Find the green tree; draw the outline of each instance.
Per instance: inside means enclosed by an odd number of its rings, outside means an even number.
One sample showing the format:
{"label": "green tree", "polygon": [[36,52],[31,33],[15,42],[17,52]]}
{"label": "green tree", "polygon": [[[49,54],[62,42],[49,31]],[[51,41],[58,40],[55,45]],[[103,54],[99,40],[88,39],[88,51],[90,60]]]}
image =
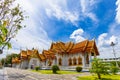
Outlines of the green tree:
{"label": "green tree", "polygon": [[6,65],[11,64],[12,67],[12,58],[20,57],[19,54],[11,53],[13,54],[9,54],[7,55],[5,60],[7,61],[5,61]]}
{"label": "green tree", "polygon": [[93,73],[97,74],[99,80],[100,78],[101,80],[101,74],[108,74],[108,70],[109,70],[108,64],[103,62],[99,59],[98,58],[94,58],[92,62],[92,66],[90,70],[91,73]]}
{"label": "green tree", "polygon": [[[112,66],[116,66],[116,61],[111,61],[110,64],[111,62]],[[119,67],[120,65],[120,61],[117,61],[118,65]]]}
{"label": "green tree", "polygon": [[0,61],[1,61],[2,65],[4,65],[5,59],[6,58],[2,58]]}
{"label": "green tree", "polygon": [[119,69],[120,68],[116,67],[116,65],[111,65],[110,68],[110,72],[115,75],[118,71],[119,73]]}
{"label": "green tree", "polygon": [[25,16],[23,16],[23,12],[20,7],[18,3],[16,6],[15,1],[17,0],[0,0],[0,52],[2,55],[3,51],[3,50],[7,45],[8,49],[12,47],[10,41],[11,39],[15,37],[17,33],[22,27],[21,21],[22,22],[24,20]]}

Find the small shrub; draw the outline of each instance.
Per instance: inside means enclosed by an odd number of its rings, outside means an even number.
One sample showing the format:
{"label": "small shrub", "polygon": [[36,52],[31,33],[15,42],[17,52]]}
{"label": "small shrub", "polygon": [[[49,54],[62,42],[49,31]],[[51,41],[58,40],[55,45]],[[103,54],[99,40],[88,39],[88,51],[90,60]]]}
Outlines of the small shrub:
{"label": "small shrub", "polygon": [[76,67],[76,71],[79,72],[83,71],[82,70],[82,67],[78,67],[80,66]]}
{"label": "small shrub", "polygon": [[57,65],[53,65],[52,68],[53,73],[55,73],[56,74],[58,70],[60,70],[58,66]]}
{"label": "small shrub", "polygon": [[35,69],[37,71],[41,68],[38,66],[36,66]]}
{"label": "small shrub", "polygon": [[119,70],[119,68],[115,66],[111,66],[110,68],[110,72],[113,74],[116,74]]}

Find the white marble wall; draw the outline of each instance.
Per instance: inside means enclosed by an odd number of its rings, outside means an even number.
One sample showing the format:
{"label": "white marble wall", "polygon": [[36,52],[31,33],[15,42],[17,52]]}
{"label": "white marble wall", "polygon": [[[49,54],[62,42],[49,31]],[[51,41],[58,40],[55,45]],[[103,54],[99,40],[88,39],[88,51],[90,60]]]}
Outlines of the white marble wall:
{"label": "white marble wall", "polygon": [[[76,58],[76,64],[78,64],[78,58],[81,57],[82,59],[82,67],[84,68],[92,66],[91,65],[91,63],[92,57],[90,53],[86,53],[82,54],[82,53],[71,54],[67,54],[61,55],[56,53],[55,57],[56,55],[56,59],[53,60],[52,65],[59,65],[60,67],[59,62],[59,58],[63,59],[62,60],[62,64],[61,67],[64,66],[62,67],[67,66],[65,67],[69,66],[69,60],[71,57],[72,61],[72,65],[73,63],[73,59]],[[31,68],[31,66],[32,64],[35,68],[35,66],[46,67],[50,67],[48,65],[48,61],[50,60],[47,60],[43,62],[40,61],[39,58],[31,58],[30,61],[26,60],[22,61],[21,64],[17,65],[18,64],[13,64],[13,67],[21,67],[23,69],[27,68]],[[89,56],[89,64],[86,64],[86,54],[89,54],[88,58]]]}
{"label": "white marble wall", "polygon": [[16,68],[20,68],[20,64],[16,64]]}
{"label": "white marble wall", "polygon": [[13,63],[12,66],[13,67],[15,68],[16,67],[16,63]]}
{"label": "white marble wall", "polygon": [[23,60],[20,65],[21,70],[22,69],[24,69],[28,68],[28,62],[29,64],[28,60]]}
{"label": "white marble wall", "polygon": [[32,64],[34,69],[36,66],[42,66],[40,60],[37,58],[31,58],[28,65],[28,68],[31,68]]}
{"label": "white marble wall", "polygon": [[[59,64],[59,58],[63,59],[62,60],[62,66],[68,66],[69,64],[69,58],[71,58],[72,59],[72,63],[73,65],[73,58],[75,57],[77,59],[76,62],[78,65],[78,58],[81,57],[82,59],[82,67],[90,67],[90,63],[88,64],[86,64],[86,54],[88,54],[89,58],[89,62],[90,62],[92,58],[90,53],[83,53],[85,54],[79,53],[75,53],[77,54],[68,54],[70,55],[66,54],[64,55],[56,54],[56,57],[57,61],[56,62],[58,66]],[[54,60],[54,62],[55,62],[55,61]]]}

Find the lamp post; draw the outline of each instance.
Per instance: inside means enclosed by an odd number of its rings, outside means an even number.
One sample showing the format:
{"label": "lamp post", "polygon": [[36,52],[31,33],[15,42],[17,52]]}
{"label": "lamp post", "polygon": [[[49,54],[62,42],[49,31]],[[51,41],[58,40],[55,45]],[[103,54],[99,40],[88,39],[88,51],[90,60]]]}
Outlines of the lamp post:
{"label": "lamp post", "polygon": [[116,61],[116,67],[119,67],[117,61],[116,54],[114,48],[115,45],[117,45],[113,42],[111,42],[110,46],[112,47],[114,56]]}

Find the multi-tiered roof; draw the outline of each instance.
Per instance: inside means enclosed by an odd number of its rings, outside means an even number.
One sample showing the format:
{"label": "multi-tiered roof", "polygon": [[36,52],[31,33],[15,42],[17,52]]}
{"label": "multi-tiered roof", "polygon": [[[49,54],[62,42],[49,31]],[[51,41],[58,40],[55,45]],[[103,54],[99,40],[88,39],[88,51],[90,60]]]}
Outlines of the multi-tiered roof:
{"label": "multi-tiered roof", "polygon": [[[22,61],[21,60],[29,59],[33,56],[36,55],[38,59],[39,58],[41,61],[45,61],[47,59],[55,59],[56,58],[55,55],[56,53],[64,55],[62,54],[70,54],[83,53],[81,54],[88,53],[94,53],[95,55],[99,55],[99,53],[96,45],[95,40],[90,40],[92,41],[86,40],[84,40],[84,41],[76,43],[70,42],[65,43],[61,42],[56,42],[51,44],[51,46],[49,50],[43,50],[41,55],[38,50],[34,49],[32,50],[28,50],[24,51],[26,50],[21,50],[20,54],[21,58],[19,59],[18,60]],[[13,59],[13,64],[15,61],[18,62],[17,60],[17,59]]]}

